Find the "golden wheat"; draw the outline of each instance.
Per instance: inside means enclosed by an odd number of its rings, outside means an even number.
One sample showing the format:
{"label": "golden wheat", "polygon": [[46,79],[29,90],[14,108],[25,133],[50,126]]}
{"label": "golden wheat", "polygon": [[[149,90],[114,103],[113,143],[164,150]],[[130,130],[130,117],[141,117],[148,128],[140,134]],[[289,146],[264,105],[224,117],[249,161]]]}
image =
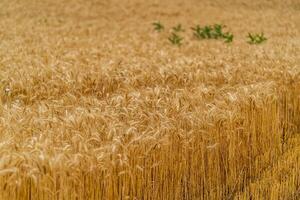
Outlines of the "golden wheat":
{"label": "golden wheat", "polygon": [[[1,26],[0,63],[1,93],[0,116],[0,199],[181,199],[300,199],[300,193],[300,55],[300,23],[299,3],[295,0],[284,1],[272,0],[187,1],[173,0],[150,1],[50,0],[1,0],[0,5]],[[168,31],[157,33],[151,30],[151,23],[159,19],[168,27],[181,23],[186,27],[197,23],[210,24],[220,21],[226,23],[237,36],[232,45],[216,41],[195,41],[185,32],[185,43],[180,47],[171,46],[167,41]],[[247,33],[261,29],[271,38],[262,46],[250,46],[245,41]]]}

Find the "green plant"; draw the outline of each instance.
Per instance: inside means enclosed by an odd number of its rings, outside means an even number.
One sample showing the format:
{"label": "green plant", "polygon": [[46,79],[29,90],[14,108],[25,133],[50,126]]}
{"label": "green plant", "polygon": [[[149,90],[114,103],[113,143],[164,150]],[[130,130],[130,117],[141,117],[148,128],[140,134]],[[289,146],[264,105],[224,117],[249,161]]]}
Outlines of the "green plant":
{"label": "green plant", "polygon": [[233,41],[234,35],[232,33],[226,32],[228,33],[223,34],[223,37],[225,41],[225,43],[229,43]]}
{"label": "green plant", "polygon": [[223,27],[226,27],[224,26],[219,24],[215,24],[213,30],[211,27],[211,29],[213,32],[213,36],[215,39],[222,38],[224,34],[223,33]]}
{"label": "green plant", "polygon": [[203,31],[205,38],[211,39],[213,36],[212,30],[213,32],[213,30],[211,26],[204,26]]}
{"label": "green plant", "polygon": [[248,36],[247,36],[250,40],[247,42],[250,44],[260,44],[268,39],[265,37],[263,32],[260,34],[254,34],[248,33]]}
{"label": "green plant", "polygon": [[182,43],[183,37],[182,37],[175,33],[172,33],[170,37],[168,39],[173,45],[177,45],[178,46],[182,45]]}
{"label": "green plant", "polygon": [[193,35],[198,39],[202,39],[206,38],[206,36],[202,28],[198,25],[197,26],[190,28],[194,31]]}
{"label": "green plant", "polygon": [[164,30],[164,25],[163,25],[159,22],[155,22],[151,24],[154,26],[154,30],[159,32],[163,30]]}
{"label": "green plant", "polygon": [[224,33],[222,29],[226,26],[220,24],[216,24],[212,26],[211,25],[207,25],[203,27],[201,27],[198,25],[194,27],[190,28],[194,31],[193,34],[197,39],[224,39],[226,43],[232,42],[234,37],[233,34],[228,32]]}
{"label": "green plant", "polygon": [[174,32],[183,32],[186,30],[183,29],[181,24],[178,24],[178,25],[172,28]]}
{"label": "green plant", "polygon": [[210,26],[204,26],[203,28],[198,25],[195,27],[191,28],[194,32],[193,36],[194,35],[197,39],[209,39],[213,38],[213,28]]}

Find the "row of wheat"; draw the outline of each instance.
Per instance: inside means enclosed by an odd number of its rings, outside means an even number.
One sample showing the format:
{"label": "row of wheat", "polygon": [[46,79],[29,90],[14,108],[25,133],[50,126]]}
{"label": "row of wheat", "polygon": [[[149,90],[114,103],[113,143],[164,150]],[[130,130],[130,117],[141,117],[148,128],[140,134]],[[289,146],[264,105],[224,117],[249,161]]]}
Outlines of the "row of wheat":
{"label": "row of wheat", "polygon": [[[188,67],[188,63],[179,63],[177,67],[165,67],[165,69],[149,68],[142,71],[140,67],[123,67],[102,69],[88,72],[78,67],[63,69],[63,73],[57,69],[28,72],[18,80],[11,80],[6,85],[7,89],[2,96],[1,113],[5,120],[0,121],[3,141],[0,145],[0,198],[5,199],[235,199],[297,199],[300,195],[294,192],[300,189],[300,163],[298,151],[288,151],[300,143],[291,144],[299,131],[300,125],[299,72],[295,69],[286,70],[273,68],[236,66],[226,71],[219,67],[200,65],[196,62]],[[264,77],[257,76],[258,70]],[[272,177],[270,182],[266,177]],[[286,157],[286,162],[281,160]]]}

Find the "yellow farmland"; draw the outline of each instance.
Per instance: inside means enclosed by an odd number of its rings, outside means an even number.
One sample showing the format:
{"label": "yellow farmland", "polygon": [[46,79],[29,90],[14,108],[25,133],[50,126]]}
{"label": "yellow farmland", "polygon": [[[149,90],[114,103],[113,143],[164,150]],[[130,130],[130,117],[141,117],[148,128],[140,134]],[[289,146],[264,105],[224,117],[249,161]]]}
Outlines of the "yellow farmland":
{"label": "yellow farmland", "polygon": [[[148,0],[0,0],[0,193],[0,200],[94,200],[149,200],[300,200],[300,0]],[[227,25],[224,29],[234,35],[233,41],[226,42],[215,39],[199,39],[204,36],[199,32],[198,39],[192,34],[191,27],[215,24]],[[267,40],[261,43],[248,44],[249,33],[263,33]],[[160,22],[164,28],[154,30],[153,22]]]}

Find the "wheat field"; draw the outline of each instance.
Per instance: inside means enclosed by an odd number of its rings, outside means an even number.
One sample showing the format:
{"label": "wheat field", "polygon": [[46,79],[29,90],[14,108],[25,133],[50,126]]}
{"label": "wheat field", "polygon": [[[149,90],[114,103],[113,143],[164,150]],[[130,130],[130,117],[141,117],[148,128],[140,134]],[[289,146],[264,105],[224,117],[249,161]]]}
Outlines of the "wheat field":
{"label": "wheat field", "polygon": [[[0,0],[0,7],[0,163],[0,200],[73,200],[99,199],[110,200],[118,199],[147,200],[192,200],[196,199],[223,200],[300,200],[300,2],[296,0],[213,0],[152,0]],[[215,40],[195,40],[188,29],[195,24],[209,24],[224,23],[235,36],[233,42],[229,44]],[[171,27],[180,23],[185,28],[183,44],[179,47],[170,44],[167,38]],[[259,45],[251,45],[246,42],[247,32],[264,32],[269,39],[264,43]],[[154,31],[151,25],[155,20],[164,23],[166,30],[159,33]]]}

